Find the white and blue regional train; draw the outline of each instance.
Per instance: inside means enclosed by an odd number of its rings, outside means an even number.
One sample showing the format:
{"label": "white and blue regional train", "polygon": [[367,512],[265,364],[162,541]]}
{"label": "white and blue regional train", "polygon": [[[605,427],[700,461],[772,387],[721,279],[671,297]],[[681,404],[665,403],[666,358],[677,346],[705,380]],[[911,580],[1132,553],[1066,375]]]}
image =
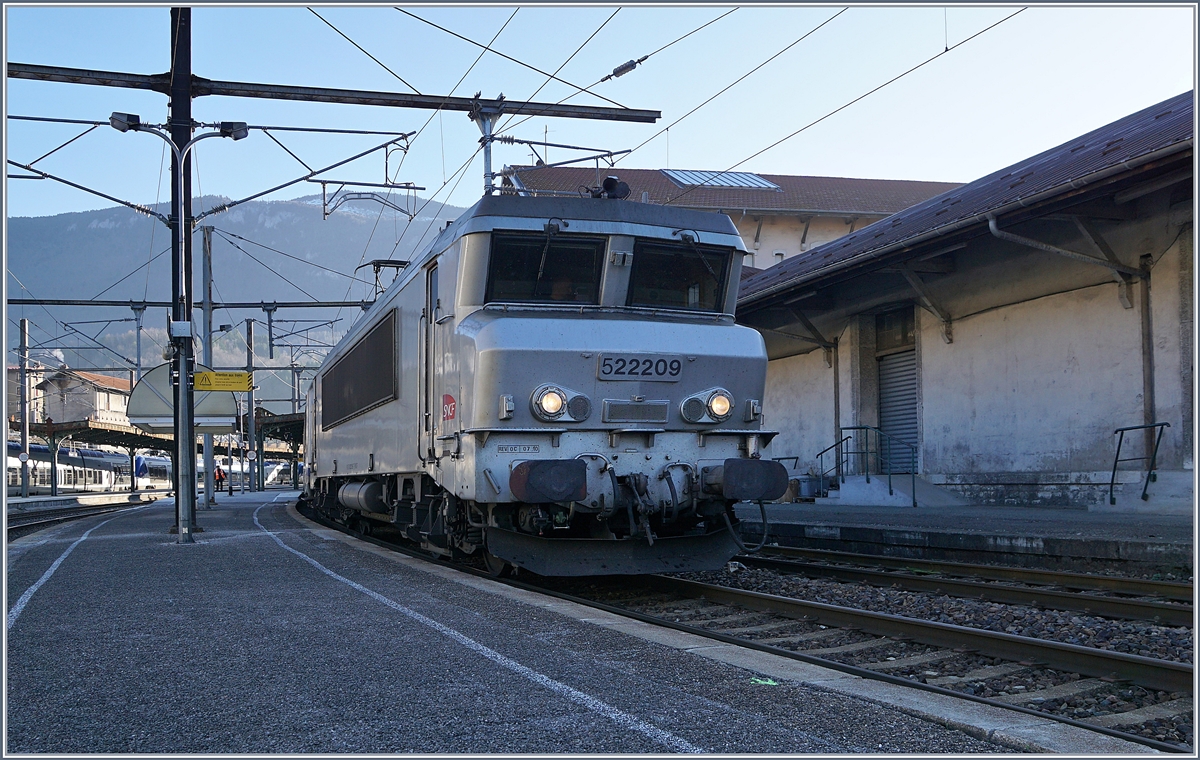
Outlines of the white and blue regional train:
{"label": "white and blue regional train", "polygon": [[[59,493],[78,493],[128,490],[130,486],[130,458],[122,453],[91,449],[59,448],[56,471]],[[134,460],[138,490],[169,489],[172,483],[172,464],[168,457],[137,455]],[[46,445],[33,444],[29,446],[30,495],[44,495],[50,493],[51,484],[50,451]],[[9,496],[18,496],[21,490],[20,444],[14,441],[7,441],[7,492]]]}
{"label": "white and blue regional train", "polygon": [[733,504],[779,498],[788,484],[783,466],[760,456],[774,434],[761,426],[767,357],[760,334],[734,323],[734,307],[744,246],[728,216],[618,200],[598,188],[588,198],[486,196],[451,225],[406,269],[329,354],[308,392],[305,439],[306,473],[301,504],[365,532],[390,522],[428,551],[444,556],[481,554],[492,573],[507,574],[515,565],[543,575],[627,574],[720,568],[739,550]]}

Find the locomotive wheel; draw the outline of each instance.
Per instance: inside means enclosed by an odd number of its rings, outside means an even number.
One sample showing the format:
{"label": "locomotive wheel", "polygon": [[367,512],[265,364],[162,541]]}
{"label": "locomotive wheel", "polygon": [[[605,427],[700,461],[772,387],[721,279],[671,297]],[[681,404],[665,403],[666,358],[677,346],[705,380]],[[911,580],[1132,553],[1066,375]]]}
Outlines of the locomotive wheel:
{"label": "locomotive wheel", "polygon": [[485,565],[488,571],[492,576],[503,578],[511,576],[514,569],[512,565],[506,561],[495,556],[485,547],[483,550],[483,557]]}

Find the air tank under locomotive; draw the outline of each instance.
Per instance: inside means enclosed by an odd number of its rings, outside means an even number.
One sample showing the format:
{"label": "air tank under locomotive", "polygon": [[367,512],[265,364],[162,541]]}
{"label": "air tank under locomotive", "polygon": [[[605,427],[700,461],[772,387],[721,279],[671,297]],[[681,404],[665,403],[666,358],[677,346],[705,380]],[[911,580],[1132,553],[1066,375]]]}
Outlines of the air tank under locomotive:
{"label": "air tank under locomotive", "polygon": [[306,489],[301,501],[334,519],[366,531],[386,522],[426,549],[442,555],[481,554],[495,574],[521,567],[543,575],[626,574],[719,568],[738,551],[733,503],[777,498],[787,486],[783,466],[760,455],[775,433],[764,430],[762,405],[767,359],[760,334],[734,323],[733,312],[744,247],[728,216],[606,198],[547,198],[487,195],[450,226],[406,268],[329,354],[307,394]]}

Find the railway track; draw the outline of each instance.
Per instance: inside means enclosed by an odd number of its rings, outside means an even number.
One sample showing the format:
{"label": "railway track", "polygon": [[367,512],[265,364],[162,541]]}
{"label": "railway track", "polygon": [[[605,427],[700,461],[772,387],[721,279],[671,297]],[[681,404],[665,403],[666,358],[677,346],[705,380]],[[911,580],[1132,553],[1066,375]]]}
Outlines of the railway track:
{"label": "railway track", "polygon": [[123,503],[119,504],[83,506],[25,512],[9,512],[6,516],[6,526],[10,539],[17,533],[23,534],[32,529],[42,527],[68,520],[144,506],[144,503]]}
{"label": "railway track", "polygon": [[771,595],[671,577],[654,576],[638,589],[626,581],[609,585],[534,581],[532,585],[566,590],[575,585],[592,587],[574,594],[645,621],[858,675],[1034,714],[1172,752],[1189,752],[1190,746],[1153,738],[1162,731],[1176,731],[1156,724],[1191,725],[1193,665],[1068,644]]}
{"label": "railway track", "polygon": [[[958,578],[915,574],[913,566],[897,563],[887,570],[863,569],[862,564],[871,565],[874,558],[855,555],[832,561],[813,562],[787,558],[744,555],[737,559],[748,566],[770,569],[779,572],[800,574],[812,578],[829,578],[845,582],[859,582],[882,587],[898,587],[906,590],[1063,610],[1119,619],[1153,621],[1166,625],[1191,627],[1194,619],[1193,605],[1177,601],[1160,601],[1156,599],[1137,599],[1058,589],[1069,583],[1087,585],[1089,589],[1111,593],[1134,593],[1125,589],[1141,586],[1143,596],[1160,596],[1162,591],[1178,594],[1176,587],[1189,584],[1168,584],[1146,581],[1140,584],[1127,584],[1126,579],[1112,578],[1110,585],[1083,581],[1073,573],[1030,572],[1024,578],[1018,573],[988,580],[963,580]],[[972,568],[979,568],[977,576],[995,568],[958,564],[958,573],[966,573]],[[1032,584],[1024,586],[1005,585],[1013,582]],[[927,574],[938,570],[924,569]]]}
{"label": "railway track", "polygon": [[[1184,663],[761,593],[668,576],[554,579],[520,573],[518,578],[499,581],[658,625],[864,677],[1039,716],[1149,746],[1165,752],[1191,752],[1185,741],[1167,739],[1190,733],[1193,710],[1193,665]],[[305,512],[311,519],[381,546],[426,559],[429,555],[376,536],[364,536]],[[458,564],[457,569],[484,577],[487,571]]]}
{"label": "railway track", "polygon": [[767,546],[762,550],[762,554],[780,558],[893,569],[911,572],[932,573],[953,577],[970,577],[988,580],[1047,586],[1080,591],[1090,591],[1189,602],[1193,600],[1194,590],[1192,583],[1059,571],[1055,571],[921,559],[914,559],[816,549],[776,546]]}

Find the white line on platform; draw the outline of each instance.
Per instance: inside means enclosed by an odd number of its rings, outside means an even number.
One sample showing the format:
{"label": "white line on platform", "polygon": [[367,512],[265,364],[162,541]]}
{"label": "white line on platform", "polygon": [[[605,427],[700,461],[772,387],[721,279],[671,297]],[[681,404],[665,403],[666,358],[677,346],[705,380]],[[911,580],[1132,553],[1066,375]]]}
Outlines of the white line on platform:
{"label": "white line on platform", "polygon": [[[88,538],[92,532],[118,517],[112,517],[98,524],[87,531],[67,548],[42,575],[40,579],[24,592],[8,613],[6,624],[6,630],[10,630],[32,597],[53,575],[74,549]],[[145,508],[137,507],[123,514]]]}
{"label": "white line on platform", "polygon": [[253,517],[254,523],[284,549],[301,558],[326,575],[363,593],[375,600],[445,635],[490,660],[588,709],[607,717],[622,726],[638,732],[678,753],[702,753],[706,751],[666,731],[660,729],[591,696],[527,667],[472,639],[463,634],[336,573],[302,552],[285,544],[276,534],[269,531],[259,522],[258,516],[261,506],[255,510]]}

